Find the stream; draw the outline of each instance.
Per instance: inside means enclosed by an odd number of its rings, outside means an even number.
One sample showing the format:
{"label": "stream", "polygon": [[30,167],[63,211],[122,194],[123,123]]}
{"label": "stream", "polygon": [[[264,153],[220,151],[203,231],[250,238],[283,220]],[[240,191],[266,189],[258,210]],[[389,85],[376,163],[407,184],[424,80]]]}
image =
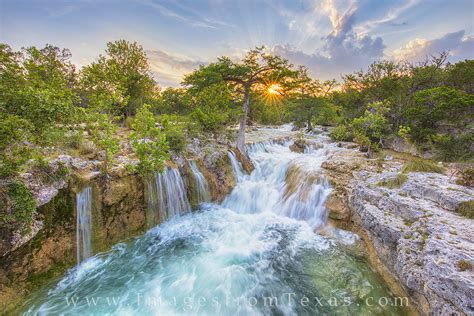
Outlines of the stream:
{"label": "stream", "polygon": [[[221,204],[206,203],[209,199],[206,182],[198,185],[203,202],[197,211],[181,213],[172,208],[170,219],[139,237],[115,245],[110,251],[94,255],[82,261],[58,280],[34,293],[27,302],[23,311],[25,315],[309,315],[403,315],[404,310],[391,304],[394,298],[380,276],[372,270],[361,254],[361,243],[357,235],[339,229],[327,228],[331,233],[319,234],[318,231],[326,225],[327,214],[324,203],[332,188],[321,172],[321,165],[332,151],[341,150],[324,135],[309,136],[316,142],[323,144],[321,148],[307,147],[304,153],[296,153],[290,150],[291,141],[262,141],[247,147],[255,168],[251,174],[245,174],[235,156],[230,154],[238,184]],[[157,182],[172,188],[177,186],[158,177]],[[297,181],[289,178],[292,174],[304,176]],[[188,203],[179,195],[180,203],[184,205]],[[282,132],[269,130],[270,135]],[[196,174],[197,167],[194,163],[192,168]]]}

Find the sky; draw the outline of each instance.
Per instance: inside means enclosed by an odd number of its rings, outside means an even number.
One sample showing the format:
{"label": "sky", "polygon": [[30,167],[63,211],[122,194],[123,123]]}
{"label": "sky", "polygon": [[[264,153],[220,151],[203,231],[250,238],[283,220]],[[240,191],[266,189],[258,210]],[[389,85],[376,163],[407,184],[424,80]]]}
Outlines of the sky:
{"label": "sky", "polygon": [[238,60],[251,48],[264,45],[272,52],[288,59],[295,65],[306,65],[314,78],[341,80],[341,75],[363,69],[376,60],[384,59],[420,61],[429,55],[448,50],[451,62],[474,58],[474,0],[186,0],[0,0],[0,42],[8,44],[16,49],[33,45],[41,47],[48,43],[71,50],[73,62],[80,67],[92,62],[103,52],[108,41],[123,39],[139,42],[145,49],[156,81],[162,86],[178,86],[184,74],[188,73],[200,65],[212,62],[219,56],[225,55]]}

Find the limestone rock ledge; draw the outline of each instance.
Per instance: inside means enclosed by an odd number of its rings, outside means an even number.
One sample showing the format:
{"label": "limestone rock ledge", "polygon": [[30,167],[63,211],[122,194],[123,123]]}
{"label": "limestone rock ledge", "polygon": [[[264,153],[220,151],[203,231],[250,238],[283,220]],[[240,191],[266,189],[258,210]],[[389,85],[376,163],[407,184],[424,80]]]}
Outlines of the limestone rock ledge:
{"label": "limestone rock ledge", "polygon": [[[474,220],[463,217],[454,212],[457,204],[474,199],[474,189],[455,184],[455,180],[441,174],[431,173],[408,173],[406,180],[398,187],[385,187],[380,180],[392,179],[401,173],[402,164],[396,161],[367,160],[357,152],[343,150],[335,153],[323,166],[334,184],[336,194],[328,200],[328,208],[332,214],[334,208],[347,216],[341,226],[364,231],[373,247],[380,261],[414,301],[419,312],[426,315],[472,315],[474,311],[474,272],[471,268],[474,264]],[[337,220],[337,216],[330,214],[330,218]]]}

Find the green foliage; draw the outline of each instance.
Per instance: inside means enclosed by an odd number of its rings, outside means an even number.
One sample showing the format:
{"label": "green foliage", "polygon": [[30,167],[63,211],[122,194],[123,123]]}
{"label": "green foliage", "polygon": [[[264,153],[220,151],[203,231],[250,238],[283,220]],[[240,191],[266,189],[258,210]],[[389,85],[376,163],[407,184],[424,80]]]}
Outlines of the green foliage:
{"label": "green foliage", "polygon": [[377,185],[377,186],[381,186],[386,187],[390,189],[397,188],[401,187],[408,179],[408,176],[407,176],[403,174],[398,174],[396,177],[378,182]]}
{"label": "green foliage", "polygon": [[349,127],[346,125],[341,124],[341,125],[336,126],[330,133],[330,137],[335,140],[338,141],[352,141],[353,137]]}
{"label": "green foliage", "polygon": [[444,172],[444,168],[430,161],[421,159],[415,159],[417,160],[410,161],[404,164],[402,171],[403,172],[405,173],[410,172],[419,172],[442,173]]}
{"label": "green foliage", "polygon": [[438,87],[415,92],[413,104],[406,107],[404,112],[405,116],[409,123],[414,140],[418,142],[425,142],[430,140],[430,137],[443,127],[463,127],[468,125],[474,118],[474,95],[468,94],[463,91],[447,87]]}
{"label": "green foliage", "polygon": [[185,149],[186,143],[186,134],[184,128],[183,123],[178,121],[176,115],[170,116],[164,114],[161,119],[161,124],[163,127],[163,131],[165,135],[167,142],[169,146],[169,149],[177,153],[181,152]]}
{"label": "green foliage", "polygon": [[470,201],[463,202],[459,204],[456,208],[456,212],[461,215],[468,218],[473,219],[474,219],[474,200],[468,200]]}
{"label": "green foliage", "polygon": [[106,111],[113,115],[131,116],[147,101],[155,97],[154,81],[151,75],[147,57],[142,47],[137,42],[130,42],[123,40],[119,40],[107,43],[106,56],[101,55],[97,61],[83,68],[81,75],[80,85],[84,102],[88,103],[92,107],[100,111]]}
{"label": "green foliage", "polygon": [[6,190],[2,193],[0,188],[0,200],[1,208],[0,221],[8,227],[15,225],[19,222],[27,224],[31,223],[32,219],[32,215],[36,208],[36,202],[31,192],[25,184],[19,180],[15,180],[6,186]]}
{"label": "green foliage", "polygon": [[434,148],[438,150],[438,158],[444,161],[468,161],[474,157],[474,154],[471,149],[474,142],[474,134],[471,132],[467,132],[465,133],[461,133],[453,136],[446,134],[440,134],[432,135],[431,138]]}
{"label": "green foliage", "polygon": [[32,150],[27,142],[32,138],[31,130],[33,129],[32,124],[27,120],[16,115],[11,115],[0,113],[0,177],[5,177],[15,175],[18,171],[21,165],[25,163],[30,158]]}
{"label": "green foliage", "polygon": [[120,148],[119,144],[119,140],[117,136],[117,125],[113,123],[109,116],[106,114],[91,113],[88,119],[88,127],[90,132],[92,136],[92,139],[96,147],[104,151],[105,156],[104,157],[103,172],[107,175],[111,166],[112,166],[114,157],[118,152]]}
{"label": "green foliage", "polygon": [[216,132],[225,128],[231,117],[231,113],[232,101],[230,92],[226,85],[222,83],[202,88],[199,92],[196,92],[192,102],[194,109],[191,116],[201,127],[205,132]]}
{"label": "green foliage", "polygon": [[166,136],[156,125],[156,120],[153,114],[150,110],[150,106],[145,104],[141,109],[139,109],[132,125],[133,131],[130,137],[131,137],[132,146],[136,153],[139,159],[139,161],[137,165],[133,167],[134,170],[144,177],[154,172],[161,172],[163,169],[166,161],[169,157],[168,153],[169,147]]}
{"label": "green foliage", "polygon": [[388,112],[389,108],[387,104],[382,102],[374,102],[369,104],[363,116],[356,118],[351,122],[350,127],[354,137],[354,140],[363,147],[368,149],[370,153],[373,150],[377,151],[380,147],[388,129],[388,122],[385,114]]}
{"label": "green foliage", "polygon": [[54,128],[56,124],[70,124],[74,116],[74,104],[79,100],[72,87],[75,81],[75,69],[69,60],[71,55],[68,50],[64,50],[48,45],[40,50],[35,47],[30,47],[20,52],[14,53],[8,46],[1,44],[0,49],[0,57],[4,63],[5,69],[0,75],[0,110],[12,115],[16,115],[30,122],[37,140],[42,141],[41,135],[46,128]]}
{"label": "green foliage", "polygon": [[399,127],[398,134],[401,138],[407,142],[409,141],[409,137],[411,129],[410,127],[401,125]]}
{"label": "green foliage", "polygon": [[192,110],[191,101],[192,95],[183,89],[168,88],[161,92],[161,93],[156,104],[152,109],[155,114],[159,114],[164,113],[171,114],[188,115]]}

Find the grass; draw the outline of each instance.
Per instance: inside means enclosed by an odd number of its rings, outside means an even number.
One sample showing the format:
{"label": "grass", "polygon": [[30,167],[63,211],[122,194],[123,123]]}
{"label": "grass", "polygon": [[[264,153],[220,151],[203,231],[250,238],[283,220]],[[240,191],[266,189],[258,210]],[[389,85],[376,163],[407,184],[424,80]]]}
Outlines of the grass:
{"label": "grass", "polygon": [[460,271],[464,271],[471,270],[473,269],[472,263],[467,260],[460,260],[457,262],[457,266]]}
{"label": "grass", "polygon": [[472,219],[474,219],[474,200],[470,200],[461,203],[457,206],[455,211],[462,216]]}
{"label": "grass", "polygon": [[397,188],[401,187],[407,180],[408,178],[409,177],[403,174],[398,174],[397,176],[391,179],[379,181],[377,184],[377,186],[381,186],[386,187],[391,189],[393,188]]}
{"label": "grass", "polygon": [[444,172],[444,168],[430,161],[418,159],[417,160],[413,160],[408,162],[404,164],[402,171],[402,172],[406,173],[411,172],[419,172],[442,173]]}

